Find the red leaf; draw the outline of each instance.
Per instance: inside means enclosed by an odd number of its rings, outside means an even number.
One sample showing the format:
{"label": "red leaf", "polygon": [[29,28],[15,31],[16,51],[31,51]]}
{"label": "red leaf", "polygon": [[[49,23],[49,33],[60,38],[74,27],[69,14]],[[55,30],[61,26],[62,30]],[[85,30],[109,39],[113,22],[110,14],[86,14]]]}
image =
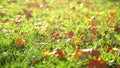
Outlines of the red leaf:
{"label": "red leaf", "polygon": [[101,60],[101,61],[96,60],[92,60],[92,61],[88,63],[87,67],[90,68],[108,68],[108,66],[105,62]]}
{"label": "red leaf", "polygon": [[65,58],[65,55],[63,51],[59,48],[56,49],[56,55],[57,53],[60,58]]}
{"label": "red leaf", "polygon": [[95,57],[98,58],[100,55],[100,51],[96,50],[92,50],[91,55],[93,56],[91,57]]}
{"label": "red leaf", "polygon": [[116,65],[118,66],[115,66],[115,68],[120,68],[120,65]]}
{"label": "red leaf", "polygon": [[109,46],[107,50],[107,52],[109,52],[114,48],[111,46]]}
{"label": "red leaf", "polygon": [[71,30],[70,32],[67,32],[66,35],[67,38],[71,38],[75,35],[74,34]]}

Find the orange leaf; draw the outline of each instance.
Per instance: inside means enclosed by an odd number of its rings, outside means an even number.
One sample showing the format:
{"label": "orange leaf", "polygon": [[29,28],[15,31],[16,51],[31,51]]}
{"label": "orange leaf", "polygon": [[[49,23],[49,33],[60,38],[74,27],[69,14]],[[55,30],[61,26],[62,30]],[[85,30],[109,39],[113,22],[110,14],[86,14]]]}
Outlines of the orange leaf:
{"label": "orange leaf", "polygon": [[17,38],[19,39],[16,39],[16,42],[18,46],[24,46],[25,40],[21,38]]}
{"label": "orange leaf", "polygon": [[46,0],[42,0],[42,4],[46,4]]}
{"label": "orange leaf", "polygon": [[84,52],[80,51],[77,49],[74,55],[74,57],[80,57],[83,53]]}
{"label": "orange leaf", "polygon": [[0,16],[4,16],[5,15],[1,12],[0,11]]}
{"label": "orange leaf", "polygon": [[80,4],[82,3],[82,0],[77,0],[77,3]]}
{"label": "orange leaf", "polygon": [[43,57],[45,57],[49,56],[49,51],[48,50],[44,52]]}
{"label": "orange leaf", "polygon": [[10,20],[7,19],[4,19],[3,18],[2,23],[6,23]]}
{"label": "orange leaf", "polygon": [[80,36],[83,41],[85,41],[86,37],[86,35],[85,34],[81,34]]}
{"label": "orange leaf", "polygon": [[115,14],[111,12],[109,18],[111,19],[109,20],[114,20],[115,18]]}
{"label": "orange leaf", "polygon": [[34,7],[38,7],[39,6],[38,2],[34,1],[30,1],[30,3],[28,3],[28,6]]}
{"label": "orange leaf", "polygon": [[97,25],[94,19],[93,19],[91,23],[91,26],[96,26]]}
{"label": "orange leaf", "polygon": [[94,35],[90,37],[91,42],[92,41],[96,39],[96,35],[95,37]]}

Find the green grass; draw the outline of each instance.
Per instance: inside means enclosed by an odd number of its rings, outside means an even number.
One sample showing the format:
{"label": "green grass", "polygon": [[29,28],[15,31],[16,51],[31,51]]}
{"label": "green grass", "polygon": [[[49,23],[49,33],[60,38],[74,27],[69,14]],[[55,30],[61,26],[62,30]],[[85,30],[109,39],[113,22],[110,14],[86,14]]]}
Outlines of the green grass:
{"label": "green grass", "polygon": [[[56,68],[86,68],[88,63],[92,60],[97,58],[94,57],[90,58],[86,58],[83,60],[81,56],[76,58],[77,57],[70,56],[77,51],[75,50],[77,49],[82,50],[82,49],[99,47],[98,51],[99,50],[101,54],[100,56],[101,56],[104,62],[108,64],[109,68],[114,68],[115,65],[120,65],[120,56],[119,58],[118,54],[120,51],[120,4],[115,5],[115,1],[113,0],[88,0],[88,3],[84,0],[82,2],[82,4],[78,4],[76,0],[47,0],[47,4],[43,5],[43,7],[39,8],[42,4],[42,2],[38,0],[35,0],[35,4],[39,5],[38,6],[37,8],[35,5],[29,6],[28,3],[29,5],[31,1],[27,0],[24,1],[20,0],[16,0],[16,2],[13,1],[15,0],[0,0],[0,68],[49,68],[47,67]],[[51,56],[43,57],[43,55],[47,49],[50,53],[52,52],[57,48],[61,48],[61,49],[65,54],[65,58],[61,58],[55,54],[55,56]],[[66,36],[66,33],[72,31],[76,37],[80,39],[80,42],[73,46],[74,42],[73,38],[68,39]],[[95,23],[97,23],[97,25],[93,27],[97,28],[98,33],[94,35],[94,32],[91,32],[91,28],[92,29],[91,25],[92,17],[96,18],[95,19]],[[25,39],[25,44],[21,47],[17,45],[16,39],[17,39],[20,38]],[[113,53],[111,52],[107,52],[107,47],[111,46],[114,48],[118,48],[118,51]],[[23,20],[19,24],[15,24],[15,19],[18,18],[18,14],[19,14],[21,13],[22,18],[19,18]],[[113,20],[109,20],[110,13],[114,13],[115,17]],[[81,34],[83,34],[86,36],[85,40],[82,39]],[[95,36],[97,38],[93,40],[91,40],[91,36]],[[116,23],[118,23],[118,30],[115,30]],[[88,14],[89,21],[85,20]],[[30,19],[29,16],[31,13],[32,17]],[[8,20],[8,21],[4,23],[3,20]],[[118,4],[120,1],[115,0]],[[108,26],[112,25],[114,27],[113,28]],[[37,60],[38,62],[36,63],[33,61]],[[108,31],[105,36],[105,32],[107,31],[108,29]],[[109,61],[114,60],[114,63]],[[84,26],[88,27],[86,30]],[[60,35],[56,35],[55,32],[59,34]],[[16,33],[15,30],[19,30]],[[27,14],[25,10],[29,11],[27,12]],[[74,8],[69,8],[72,7]]]}

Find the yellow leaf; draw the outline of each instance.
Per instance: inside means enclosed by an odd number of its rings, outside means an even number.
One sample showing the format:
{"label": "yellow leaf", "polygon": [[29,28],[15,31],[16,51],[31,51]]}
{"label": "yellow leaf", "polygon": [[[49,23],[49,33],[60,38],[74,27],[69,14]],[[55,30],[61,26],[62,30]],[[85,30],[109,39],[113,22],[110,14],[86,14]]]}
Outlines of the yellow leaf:
{"label": "yellow leaf", "polygon": [[74,41],[74,45],[77,45],[80,41],[80,39],[78,37],[74,36],[72,38]]}
{"label": "yellow leaf", "polygon": [[50,18],[49,21],[51,23],[55,21],[55,19],[54,18]]}

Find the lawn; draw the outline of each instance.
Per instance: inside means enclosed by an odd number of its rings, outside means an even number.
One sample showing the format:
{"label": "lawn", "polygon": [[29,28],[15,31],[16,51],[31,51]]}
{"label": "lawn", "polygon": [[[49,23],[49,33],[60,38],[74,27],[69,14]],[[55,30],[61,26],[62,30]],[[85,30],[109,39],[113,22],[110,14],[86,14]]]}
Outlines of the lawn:
{"label": "lawn", "polygon": [[120,1],[118,0],[0,0],[0,68],[54,68],[120,68]]}

